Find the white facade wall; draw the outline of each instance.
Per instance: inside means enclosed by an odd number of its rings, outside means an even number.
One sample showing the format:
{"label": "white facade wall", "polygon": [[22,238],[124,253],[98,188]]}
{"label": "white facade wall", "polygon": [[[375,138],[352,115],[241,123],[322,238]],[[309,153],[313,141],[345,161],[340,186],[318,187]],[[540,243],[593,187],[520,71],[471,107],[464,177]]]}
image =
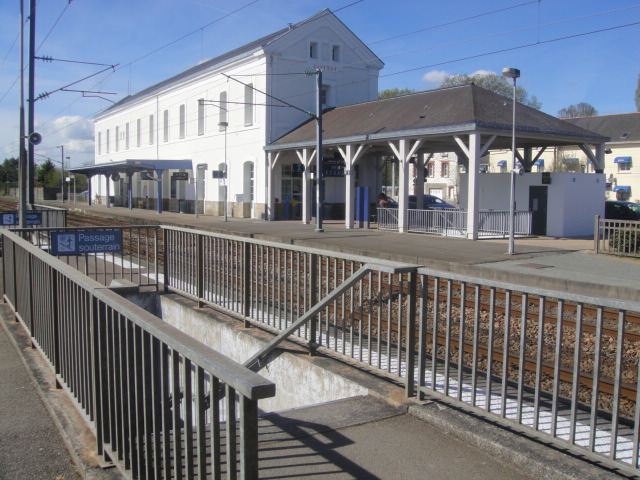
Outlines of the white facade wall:
{"label": "white facade wall", "polygon": [[[548,186],[547,211],[547,236],[559,237],[582,236],[593,236],[595,215],[604,216],[605,174],[551,173],[551,182]],[[509,210],[510,190],[510,174],[480,174],[479,179],[479,210]],[[542,185],[542,173],[526,173],[516,177],[516,211],[525,211],[529,209],[529,187]],[[466,196],[468,180],[468,174],[461,175],[460,206],[466,205],[467,200]]]}
{"label": "white facade wall", "polygon": [[[311,22],[295,27],[262,49],[258,49],[186,77],[151,88],[139,98],[111,108],[95,118],[96,146],[96,164],[129,160],[191,160],[194,170],[187,173],[194,178],[196,165],[207,164],[203,192],[198,192],[198,197],[204,199],[204,214],[223,215],[223,180],[212,179],[212,171],[220,169],[227,158],[228,215],[242,217],[266,218],[267,194],[267,163],[264,146],[312,117],[304,112],[316,112],[316,75],[307,76],[304,72],[323,68],[323,85],[327,90],[327,106],[336,106],[374,100],[377,96],[377,75],[383,64],[378,59],[371,60],[371,53],[334,15],[325,15]],[[156,199],[156,183],[149,180],[141,180],[139,174],[134,174],[132,180],[133,200]],[[174,192],[175,200],[195,201],[195,187],[188,182],[178,181]],[[171,208],[168,200],[171,196],[171,172],[164,172],[163,179],[164,208]],[[220,127],[222,109],[217,106],[222,92],[227,94],[227,129]],[[95,195],[103,198],[106,194],[106,179],[102,176],[94,179],[92,187]],[[124,180],[110,184],[110,196],[121,197],[126,191]],[[204,132],[199,131],[199,99],[205,99]],[[276,100],[280,99],[298,108],[270,107],[284,104]],[[245,113],[249,107],[252,111],[251,121],[245,123]],[[168,112],[168,123],[165,131],[165,112]],[[249,89],[239,82],[252,85],[255,89]],[[140,141],[138,146],[138,120],[140,125]],[[338,189],[332,194],[339,195],[344,189]],[[151,115],[154,129],[149,131]],[[274,176],[278,184],[278,165]],[[184,123],[180,120],[184,110]]]}

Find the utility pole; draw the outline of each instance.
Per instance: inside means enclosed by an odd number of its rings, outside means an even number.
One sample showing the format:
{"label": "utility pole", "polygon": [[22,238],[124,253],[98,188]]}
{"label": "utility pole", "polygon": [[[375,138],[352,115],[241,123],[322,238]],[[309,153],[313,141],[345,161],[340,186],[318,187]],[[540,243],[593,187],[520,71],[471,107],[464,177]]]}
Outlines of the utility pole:
{"label": "utility pole", "polygon": [[322,153],[323,149],[322,124],[322,69],[316,70],[317,83],[316,90],[316,130],[317,134],[316,157],[316,191],[317,197],[316,206],[317,210],[316,215],[316,232],[323,232],[323,210],[324,190],[322,166],[323,162],[323,157]]}
{"label": "utility pole", "polygon": [[61,145],[57,147],[62,149],[61,150],[61,198],[63,204],[64,202],[64,184],[65,180],[64,173],[64,145]]}
{"label": "utility pole", "polygon": [[[28,136],[35,132],[34,108],[35,84],[35,55],[36,15],[36,0],[30,0],[29,31],[29,76],[28,111]],[[27,174],[28,184],[28,202],[32,209],[35,202],[34,193],[34,177],[35,173],[34,162],[34,146],[32,142],[28,143],[28,170]]]}
{"label": "utility pole", "polygon": [[20,46],[20,104],[19,147],[19,222],[21,228],[26,228],[27,194],[26,196],[27,174],[27,157],[25,149],[25,126],[24,97],[24,0],[20,0],[20,23],[21,21],[20,34],[21,39]]}

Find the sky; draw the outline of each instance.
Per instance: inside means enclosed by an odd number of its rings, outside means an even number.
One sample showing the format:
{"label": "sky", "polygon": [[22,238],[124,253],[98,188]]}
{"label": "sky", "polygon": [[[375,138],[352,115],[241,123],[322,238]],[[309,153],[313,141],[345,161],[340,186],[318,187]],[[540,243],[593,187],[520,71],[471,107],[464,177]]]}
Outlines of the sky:
{"label": "sky", "polygon": [[[634,97],[640,71],[640,3],[630,0],[452,0],[446,2],[429,0],[238,0],[233,2],[214,0],[38,0],[36,10],[36,56],[51,57],[55,61],[35,61],[35,96],[49,92],[49,96],[35,101],[35,130],[44,137],[36,149],[37,164],[50,158],[58,165],[63,151],[73,167],[94,163],[93,117],[116,101],[181,72],[190,67],[307,18],[327,7],[385,63],[379,79],[379,90],[398,88],[420,91],[438,88],[445,75],[491,72],[499,74],[505,66],[521,69],[518,83],[541,102],[543,112],[556,116],[560,109],[583,101],[594,106],[600,115],[636,112]],[[0,159],[18,156],[20,89],[20,0],[1,0],[0,11]],[[25,26],[25,60],[27,56],[29,24]],[[100,93],[62,92],[62,88]],[[25,0],[25,19],[29,10],[29,0]],[[28,75],[25,70],[25,93]]]}

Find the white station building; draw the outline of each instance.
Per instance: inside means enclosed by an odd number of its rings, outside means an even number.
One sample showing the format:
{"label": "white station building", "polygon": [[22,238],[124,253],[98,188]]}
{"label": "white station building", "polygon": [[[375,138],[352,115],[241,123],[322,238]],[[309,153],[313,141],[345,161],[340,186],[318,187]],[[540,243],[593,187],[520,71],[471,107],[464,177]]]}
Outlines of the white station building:
{"label": "white station building", "polygon": [[[320,217],[344,219],[346,228],[353,228],[356,215],[363,221],[364,205],[374,205],[382,180],[382,165],[390,159],[398,165],[398,232],[408,232],[409,194],[433,193],[432,188],[447,188],[447,198],[457,196],[459,207],[466,212],[464,237],[478,239],[480,209],[508,209],[508,175],[500,185],[487,185],[483,160],[491,151],[511,149],[513,101],[472,84],[378,100],[378,75],[384,64],[329,10],[323,10],[310,18],[199,65],[122,100],[95,117],[96,164],[72,170],[90,176],[90,199],[111,205],[235,217],[270,220],[297,219],[310,224],[317,211],[317,199],[321,201]],[[517,156],[526,177],[518,182],[517,205],[529,207],[539,235],[587,235],[592,229],[594,215],[603,213],[605,142],[610,139],[517,103]],[[531,172],[546,148],[580,148],[595,167],[591,176],[552,180]],[[450,170],[449,152],[455,155],[459,192],[446,183],[435,185],[429,169]],[[318,135],[317,112],[322,111],[322,135]],[[322,141],[320,161],[317,154],[320,137]],[[316,187],[318,177],[322,178],[320,193]],[[316,175],[319,163],[322,175]]]}
{"label": "white station building", "polygon": [[[324,108],[375,100],[378,93],[378,76],[383,64],[332,12],[323,10],[310,18],[194,67],[118,102],[95,117],[96,165],[74,170],[92,176],[90,200],[113,205],[189,212],[223,215],[226,202],[228,216],[267,219],[269,165],[263,148],[315,114],[317,101],[317,71],[322,70],[321,99]],[[291,182],[284,180],[273,197],[294,195]]]}

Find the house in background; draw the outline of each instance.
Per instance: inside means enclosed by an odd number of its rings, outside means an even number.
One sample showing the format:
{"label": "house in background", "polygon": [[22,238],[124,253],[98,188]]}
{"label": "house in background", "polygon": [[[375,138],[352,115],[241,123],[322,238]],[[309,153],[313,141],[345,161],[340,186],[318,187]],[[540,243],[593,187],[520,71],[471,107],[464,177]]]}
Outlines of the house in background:
{"label": "house in background", "polygon": [[[640,112],[634,113],[565,119],[566,121],[611,139],[606,143],[604,172],[607,179],[606,200],[620,200],[640,203]],[[589,171],[593,171],[593,166],[587,159],[583,152],[572,150],[561,150],[565,157],[574,158]]]}
{"label": "house in background", "polygon": [[[267,218],[268,194],[276,198],[271,201],[294,200],[301,190],[299,172],[287,165],[268,164],[263,148],[313,115],[316,110],[316,75],[307,73],[322,69],[321,101],[324,108],[369,101],[378,98],[378,74],[384,64],[329,10],[323,10],[310,18],[205,62],[121,100],[95,117],[96,158],[95,165],[75,170],[93,177],[91,197],[119,205],[140,206],[193,212],[196,205],[201,213],[221,215],[226,204],[228,216]],[[274,189],[269,194],[267,186],[272,180]]]}
{"label": "house in background", "polygon": [[[562,119],[567,122],[609,139],[605,144],[604,171],[606,181],[605,200],[620,200],[640,203],[640,112],[633,113]],[[591,173],[595,171],[593,163],[583,150],[570,146],[559,146],[548,149],[540,154],[532,168],[531,172],[558,172]],[[507,173],[511,162],[511,151],[507,150],[492,152],[489,169],[490,173]],[[534,155],[538,155],[540,151],[535,151]]]}

